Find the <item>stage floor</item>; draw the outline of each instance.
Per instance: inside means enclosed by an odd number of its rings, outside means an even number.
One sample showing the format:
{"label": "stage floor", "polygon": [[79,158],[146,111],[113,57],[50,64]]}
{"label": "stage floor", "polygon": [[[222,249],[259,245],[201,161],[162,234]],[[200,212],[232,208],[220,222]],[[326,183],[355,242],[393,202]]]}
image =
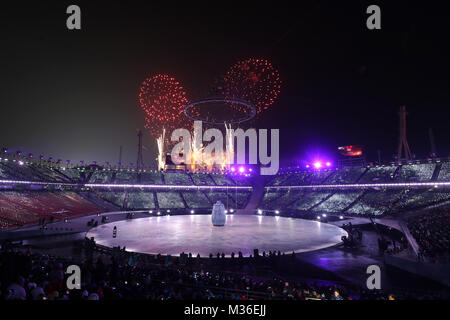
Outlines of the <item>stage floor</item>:
{"label": "stage floor", "polygon": [[[178,256],[181,252],[192,253],[195,257],[198,253],[203,257],[223,252],[228,257],[233,251],[237,255],[240,250],[245,257],[253,253],[253,249],[257,248],[260,252],[279,251],[287,253],[312,251],[332,246],[340,243],[342,235],[347,235],[346,231],[334,225],[307,220],[280,217],[245,215],[227,215],[226,225],[222,227],[213,227],[211,221],[211,215],[182,215],[142,218],[115,222],[99,226],[88,231],[87,237],[94,237],[97,244],[110,247],[117,246],[126,247],[127,251],[155,254],[167,254]],[[117,226],[117,237],[113,238],[113,226]]]}

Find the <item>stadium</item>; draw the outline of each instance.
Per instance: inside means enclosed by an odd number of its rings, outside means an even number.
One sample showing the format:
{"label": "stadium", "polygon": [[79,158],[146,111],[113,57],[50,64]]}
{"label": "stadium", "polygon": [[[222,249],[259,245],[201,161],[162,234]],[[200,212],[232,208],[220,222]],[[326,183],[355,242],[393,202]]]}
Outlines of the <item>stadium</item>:
{"label": "stadium", "polygon": [[[346,3],[298,2],[299,10],[284,4],[227,4],[168,4],[136,1],[104,4],[80,1],[72,5],[41,3],[26,5],[12,3],[0,13],[6,27],[2,29],[2,120],[0,133],[0,301],[162,301],[163,311],[193,316],[195,308],[227,305],[235,316],[234,304],[265,307],[306,300],[450,300],[450,168],[448,106],[450,99],[445,68],[448,63],[445,38],[437,33],[448,20],[439,6],[417,6],[399,3],[384,5]],[[274,309],[268,308],[268,318],[275,317]]]}
{"label": "stadium", "polygon": [[[113,257],[123,273],[120,279],[134,284],[106,293],[108,285],[103,287],[104,295],[139,298],[162,294],[201,298],[210,295],[215,298],[232,298],[237,297],[271,299],[331,299],[335,291],[344,298],[352,297],[356,299],[447,297],[449,245],[450,160],[434,159],[351,168],[287,169],[274,176],[260,176],[246,172],[219,174],[147,170],[103,168],[99,166],[78,167],[44,162],[4,152],[1,162],[1,225],[2,249],[9,247],[17,259],[31,259],[22,267],[37,281],[44,281],[35,266],[41,266],[51,273],[72,263],[70,259],[106,259]],[[390,290],[374,293],[361,288],[362,269],[368,264],[380,264],[386,276],[383,287]],[[211,209],[218,199],[224,204],[227,212],[227,226],[230,234],[211,235],[213,227],[210,222]],[[106,281],[96,268],[109,268],[97,262],[89,283],[83,283],[89,293],[98,294],[100,283]],[[138,283],[145,283],[144,273],[150,272],[155,275],[143,292]],[[153,281],[172,281],[169,293]],[[287,279],[293,281],[288,290],[276,291]],[[189,278],[193,273],[202,280],[202,284]],[[26,250],[31,248],[34,253],[26,257]],[[207,269],[211,274],[202,274]]]}

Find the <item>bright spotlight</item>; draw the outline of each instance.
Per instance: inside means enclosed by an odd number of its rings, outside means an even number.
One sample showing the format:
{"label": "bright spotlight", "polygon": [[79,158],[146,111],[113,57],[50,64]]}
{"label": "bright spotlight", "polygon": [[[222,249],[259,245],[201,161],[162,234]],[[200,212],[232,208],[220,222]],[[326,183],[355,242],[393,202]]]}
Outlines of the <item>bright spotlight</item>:
{"label": "bright spotlight", "polygon": [[319,216],[317,216],[317,219],[320,220],[322,218]]}
{"label": "bright spotlight", "polygon": [[326,166],[329,167],[331,166],[331,162],[326,162]]}
{"label": "bright spotlight", "polygon": [[233,213],[234,211],[234,209],[230,209],[230,213]]}
{"label": "bright spotlight", "polygon": [[260,214],[262,214],[262,210],[258,209],[257,213]]}
{"label": "bright spotlight", "polygon": [[322,214],[322,217],[326,217],[327,215],[326,214]]}
{"label": "bright spotlight", "polygon": [[232,166],[231,171],[234,172],[235,170],[234,166],[233,168]]}
{"label": "bright spotlight", "polygon": [[242,173],[246,170],[245,169],[244,167],[240,167],[239,170],[240,173]]}
{"label": "bright spotlight", "polygon": [[154,212],[151,210],[148,212],[151,214]]}
{"label": "bright spotlight", "polygon": [[193,210],[191,210],[190,213],[193,214],[196,212]]}
{"label": "bright spotlight", "polygon": [[162,214],[158,211],[157,214],[158,215]]}
{"label": "bright spotlight", "polygon": [[342,216],[340,216],[339,219],[341,219],[341,220],[345,218]]}
{"label": "bright spotlight", "polygon": [[279,214],[280,212],[281,211],[277,210],[276,209],[275,214]]}
{"label": "bright spotlight", "polygon": [[316,169],[320,169],[322,167],[322,163],[320,162],[316,162],[315,161],[314,166]]}
{"label": "bright spotlight", "polygon": [[228,210],[225,210],[225,214],[229,213],[228,212]]}

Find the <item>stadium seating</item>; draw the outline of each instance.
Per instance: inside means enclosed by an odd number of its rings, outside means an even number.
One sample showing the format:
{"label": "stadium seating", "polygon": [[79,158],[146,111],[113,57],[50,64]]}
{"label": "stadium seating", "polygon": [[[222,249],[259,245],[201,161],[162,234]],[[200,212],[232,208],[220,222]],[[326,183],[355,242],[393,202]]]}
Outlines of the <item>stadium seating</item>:
{"label": "stadium seating", "polygon": [[118,172],[117,171],[114,181],[115,184],[136,184],[137,182],[137,173],[135,172],[126,170],[123,170]]}
{"label": "stadium seating", "polygon": [[64,167],[57,170],[63,175],[67,177],[72,181],[76,183],[79,182],[80,182],[81,179],[79,170],[75,168],[66,168]]}
{"label": "stadium seating", "polygon": [[163,183],[161,173],[157,172],[142,172],[140,176],[141,180],[141,184],[158,185],[162,185]]}
{"label": "stadium seating", "polygon": [[448,262],[450,250],[450,212],[446,211],[443,212],[437,211],[413,217],[408,220],[408,228],[419,246],[420,250],[424,256],[433,258],[436,262],[439,260],[444,260],[441,262]]}
{"label": "stadium seating", "polygon": [[432,178],[436,165],[436,164],[433,163],[429,164],[410,164],[401,166],[396,180],[405,181],[428,181]]}
{"label": "stadium seating", "polygon": [[178,192],[156,192],[159,208],[164,209],[172,209],[185,208],[185,206],[182,198],[180,193]]}
{"label": "stadium seating", "polygon": [[113,176],[114,171],[94,171],[91,176],[89,180],[90,183],[101,184],[107,184],[112,182]]}
{"label": "stadium seating", "polygon": [[210,176],[214,181],[216,185],[223,186],[235,186],[236,184],[234,181],[230,180],[227,176],[220,174],[211,174]]}
{"label": "stadium seating", "polygon": [[128,192],[128,194],[126,198],[126,208],[129,209],[152,209],[156,208],[154,197],[154,193],[152,192],[144,191],[141,191],[137,192]]}
{"label": "stadium seating", "polygon": [[450,162],[446,162],[441,164],[443,165],[441,166],[438,178],[438,180],[445,181],[450,181]]}
{"label": "stadium seating", "polygon": [[349,169],[346,169],[336,170],[335,174],[330,176],[324,183],[327,184],[343,184],[356,183],[358,180],[367,169],[365,168],[353,168]]}
{"label": "stadium seating", "polygon": [[338,213],[340,213],[350,206],[354,202],[365,192],[360,190],[358,191],[339,191],[335,193],[325,201],[324,201],[312,209],[313,212]]}
{"label": "stadium seating", "polygon": [[[0,229],[37,222],[40,217],[64,217],[99,212],[100,208],[104,210],[186,209],[208,209],[219,199],[228,208],[245,208],[252,194],[250,190],[238,189],[232,187],[258,185],[254,177],[236,174],[227,175],[219,174],[172,172],[137,172],[128,169],[116,170],[111,169],[105,170],[99,169],[93,171],[75,168],[66,168],[56,165],[20,163],[16,161],[0,161],[0,178],[6,180],[17,180],[59,183],[82,183],[82,177],[87,177],[89,183],[102,184],[131,184],[162,185],[153,190],[144,188],[123,189],[93,188],[86,191],[73,191],[51,190],[44,186],[38,186],[39,190],[9,185],[0,192],[0,198],[2,211],[0,217]],[[450,193],[446,187],[430,187],[372,188],[351,186],[346,189],[334,188],[320,188],[319,185],[340,184],[360,184],[410,182],[450,181],[450,162],[375,166],[315,171],[309,170],[281,173],[269,179],[260,200],[256,200],[257,208],[270,211],[280,210],[284,212],[311,213],[313,217],[321,213],[369,216],[393,215],[412,210],[420,209],[450,201]],[[231,186],[229,190],[192,190],[182,186]],[[169,191],[164,189],[164,185],[177,186],[177,190]],[[301,188],[285,188],[297,185]],[[104,209],[100,203],[108,205]],[[89,196],[94,196],[89,203]]]}
{"label": "stadium seating", "polygon": [[170,172],[172,173],[163,173],[164,180],[166,184],[171,185],[192,185],[192,182],[188,174],[184,173],[174,172]]}
{"label": "stadium seating", "polygon": [[290,190],[288,191],[270,191],[265,193],[262,202],[260,206],[261,209],[272,210],[278,210],[287,208],[291,208],[294,204],[295,201],[299,199],[304,195],[305,191]]}
{"label": "stadium seating", "polygon": [[295,209],[301,211],[307,211],[309,210],[332,195],[332,192],[326,191],[311,191],[306,193],[305,193],[303,197],[299,200]]}
{"label": "stadium seating", "polygon": [[186,191],[186,192],[182,192],[182,195],[186,202],[189,208],[212,208],[212,204],[211,203],[202,191]]}
{"label": "stadium seating", "polygon": [[111,203],[120,208],[124,208],[125,192],[105,191],[99,191],[95,193],[102,199]]}
{"label": "stadium seating", "polygon": [[356,203],[346,211],[346,214],[361,215],[369,215],[378,216],[387,213],[394,203],[400,198],[403,191],[402,189],[371,189],[362,196],[357,203]]}
{"label": "stadium seating", "polygon": [[391,182],[394,178],[394,174],[397,168],[397,166],[378,166],[376,167],[372,167],[363,175],[359,181],[359,183],[387,183]]}
{"label": "stadium seating", "polygon": [[209,174],[193,173],[190,174],[190,175],[195,185],[215,185],[214,181]]}

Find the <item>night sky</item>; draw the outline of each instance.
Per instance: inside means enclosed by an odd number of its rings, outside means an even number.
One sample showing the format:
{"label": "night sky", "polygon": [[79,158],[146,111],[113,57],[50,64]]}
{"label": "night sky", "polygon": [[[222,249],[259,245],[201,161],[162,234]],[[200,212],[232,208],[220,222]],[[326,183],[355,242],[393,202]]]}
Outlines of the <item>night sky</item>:
{"label": "night sky", "polygon": [[[173,2],[99,1],[59,1],[53,4],[35,0],[33,4],[19,3],[0,9],[1,60],[1,107],[0,144],[10,149],[75,161],[117,162],[120,144],[124,149],[124,163],[136,161],[137,144],[136,129],[144,127],[144,116],[137,99],[140,84],[147,77],[161,72],[173,75],[185,86],[191,99],[201,97],[215,80],[238,60],[252,57],[269,59],[278,69],[283,82],[279,100],[255,123],[259,128],[280,128],[282,158],[289,160],[311,159],[319,155],[335,158],[338,146],[350,144],[364,144],[368,160],[376,160],[376,151],[381,149],[383,160],[391,160],[396,149],[398,130],[398,110],[402,104],[408,108],[408,139],[412,151],[420,159],[429,154],[428,128],[433,128],[438,152],[442,156],[450,156],[449,104],[449,54],[447,47],[449,36],[448,12],[438,5],[425,2],[420,6],[397,0],[394,4],[358,1],[337,2],[301,1],[296,6],[278,1],[272,4],[246,1]],[[69,31],[66,27],[66,7],[71,4],[80,5],[82,12],[82,31]],[[382,12],[382,29],[371,31],[366,28],[366,9],[369,4],[379,4]],[[154,140],[147,132],[144,137],[144,163],[155,164],[156,150]]]}

